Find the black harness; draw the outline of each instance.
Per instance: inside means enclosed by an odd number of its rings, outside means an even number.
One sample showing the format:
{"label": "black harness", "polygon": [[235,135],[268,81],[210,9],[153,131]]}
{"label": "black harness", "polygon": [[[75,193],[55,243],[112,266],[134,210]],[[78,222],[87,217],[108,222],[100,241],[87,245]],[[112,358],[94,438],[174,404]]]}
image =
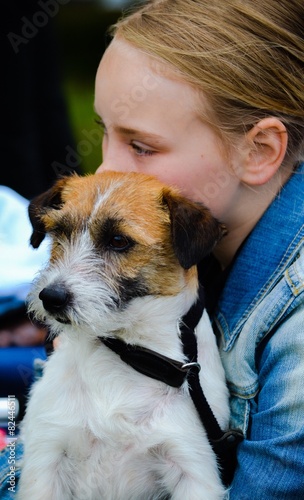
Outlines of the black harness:
{"label": "black harness", "polygon": [[184,352],[188,362],[183,363],[159,354],[154,351],[140,346],[128,344],[119,339],[99,337],[103,344],[120,356],[123,361],[142,374],[163,382],[172,387],[179,388],[187,380],[191,397],[207,434],[210,444],[217,457],[218,464],[223,483],[227,486],[231,483],[236,465],[236,452],[238,444],[244,439],[241,431],[232,429],[224,432],[220,427],[207,401],[199,381],[199,372],[201,368],[197,361],[197,345],[195,329],[202,315],[204,308],[203,302],[199,299],[182,319],[180,329]]}

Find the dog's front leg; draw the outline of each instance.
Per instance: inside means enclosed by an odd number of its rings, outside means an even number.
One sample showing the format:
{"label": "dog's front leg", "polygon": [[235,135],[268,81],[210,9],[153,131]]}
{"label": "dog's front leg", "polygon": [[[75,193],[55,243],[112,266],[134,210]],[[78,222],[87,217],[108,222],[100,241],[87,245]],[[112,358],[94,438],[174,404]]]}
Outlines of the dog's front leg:
{"label": "dog's front leg", "polygon": [[[183,476],[185,477],[181,477],[172,494],[171,495],[171,500],[184,500],[188,498],[192,500],[223,500],[225,496],[225,492],[221,485],[215,483],[211,485],[209,490],[205,484],[202,488],[202,481],[194,478]],[[203,470],[201,474],[204,474]]]}
{"label": "dog's front leg", "polygon": [[[41,467],[44,462],[42,457],[38,458],[40,465],[35,462],[36,458],[31,456],[31,464],[25,462],[19,483],[17,495],[17,500],[73,500],[73,493],[71,489],[71,478],[67,473],[58,471],[58,467],[62,467],[59,460],[57,468],[55,464],[45,464],[45,466],[48,470]],[[48,449],[45,453],[49,453]]]}
{"label": "dog's front leg", "polygon": [[74,496],[74,490],[77,478],[75,463],[67,457],[65,452],[60,444],[56,439],[54,440],[50,437],[49,441],[43,441],[38,439],[33,442],[30,439],[26,444],[25,454],[21,464],[21,475],[18,487],[17,500],[73,500]]}
{"label": "dog's front leg", "polygon": [[183,500],[187,499],[196,500],[222,500],[225,496],[225,489],[220,478],[215,456],[207,440],[206,436],[194,429],[194,435],[190,436],[185,428],[180,430],[180,436],[174,437],[174,441],[167,441],[158,448],[160,459],[159,463],[161,467],[159,471],[166,489],[170,494],[171,500]]}

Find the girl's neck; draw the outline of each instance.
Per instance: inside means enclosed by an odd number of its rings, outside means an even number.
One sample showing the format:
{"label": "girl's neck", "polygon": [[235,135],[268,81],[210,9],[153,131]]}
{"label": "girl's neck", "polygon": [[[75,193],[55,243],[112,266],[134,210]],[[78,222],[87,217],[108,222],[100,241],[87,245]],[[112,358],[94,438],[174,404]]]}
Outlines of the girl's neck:
{"label": "girl's neck", "polygon": [[259,186],[251,186],[243,185],[242,201],[238,206],[238,210],[228,221],[224,221],[228,229],[228,233],[219,243],[216,247],[213,253],[220,263],[223,270],[230,264],[239,248],[243,242],[251,232],[259,220],[270,205],[290,176],[291,170],[285,169],[281,173],[273,178],[266,184]]}

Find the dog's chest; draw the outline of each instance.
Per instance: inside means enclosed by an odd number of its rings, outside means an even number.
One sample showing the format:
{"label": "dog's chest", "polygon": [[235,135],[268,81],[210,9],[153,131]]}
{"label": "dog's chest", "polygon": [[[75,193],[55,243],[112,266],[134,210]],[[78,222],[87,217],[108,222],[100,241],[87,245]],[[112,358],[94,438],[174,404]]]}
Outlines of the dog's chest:
{"label": "dog's chest", "polygon": [[[168,416],[171,412],[179,392],[136,372],[110,353],[105,348],[101,351],[87,355],[81,364],[78,357],[67,351],[60,350],[52,356],[48,363],[43,377],[34,390],[32,397],[32,410],[35,400],[39,405],[41,418],[46,422],[46,426],[56,430],[57,441],[60,446],[61,466],[62,470],[77,469],[77,477],[94,477],[92,499],[107,498],[107,500],[118,498],[142,498],[135,492],[139,484],[146,484],[144,500],[149,498],[149,487],[155,496],[156,482],[159,466],[159,451],[166,438],[168,426]],[[75,486],[74,499],[81,499],[83,482]],[[122,491],[124,483],[126,490]]]}
{"label": "dog's chest", "polygon": [[47,365],[43,378],[38,385],[36,399],[44,398],[45,414],[52,414],[52,426],[56,421],[55,417],[58,413],[58,420],[57,425],[65,425],[69,428],[87,429],[97,438],[110,441],[113,437],[115,442],[119,441],[118,446],[129,448],[136,434],[139,443],[142,429],[145,433],[146,439],[148,430],[152,435],[161,420],[166,418],[180,391],[140,374],[120,360],[119,356],[109,350],[104,346],[100,346],[97,350],[85,353],[80,351],[71,352],[66,348],[54,353]]}

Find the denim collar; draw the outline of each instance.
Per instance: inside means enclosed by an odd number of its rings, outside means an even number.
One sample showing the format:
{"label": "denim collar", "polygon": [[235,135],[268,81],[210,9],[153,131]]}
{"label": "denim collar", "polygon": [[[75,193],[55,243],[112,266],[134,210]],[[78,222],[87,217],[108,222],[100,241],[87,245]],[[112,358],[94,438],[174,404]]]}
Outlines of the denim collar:
{"label": "denim collar", "polygon": [[225,350],[229,350],[248,316],[253,309],[277,282],[286,268],[293,259],[299,250],[300,242],[304,240],[304,162],[298,168],[281,190],[255,227],[243,245],[229,273],[219,300],[215,316],[215,321],[223,334],[225,342]]}

